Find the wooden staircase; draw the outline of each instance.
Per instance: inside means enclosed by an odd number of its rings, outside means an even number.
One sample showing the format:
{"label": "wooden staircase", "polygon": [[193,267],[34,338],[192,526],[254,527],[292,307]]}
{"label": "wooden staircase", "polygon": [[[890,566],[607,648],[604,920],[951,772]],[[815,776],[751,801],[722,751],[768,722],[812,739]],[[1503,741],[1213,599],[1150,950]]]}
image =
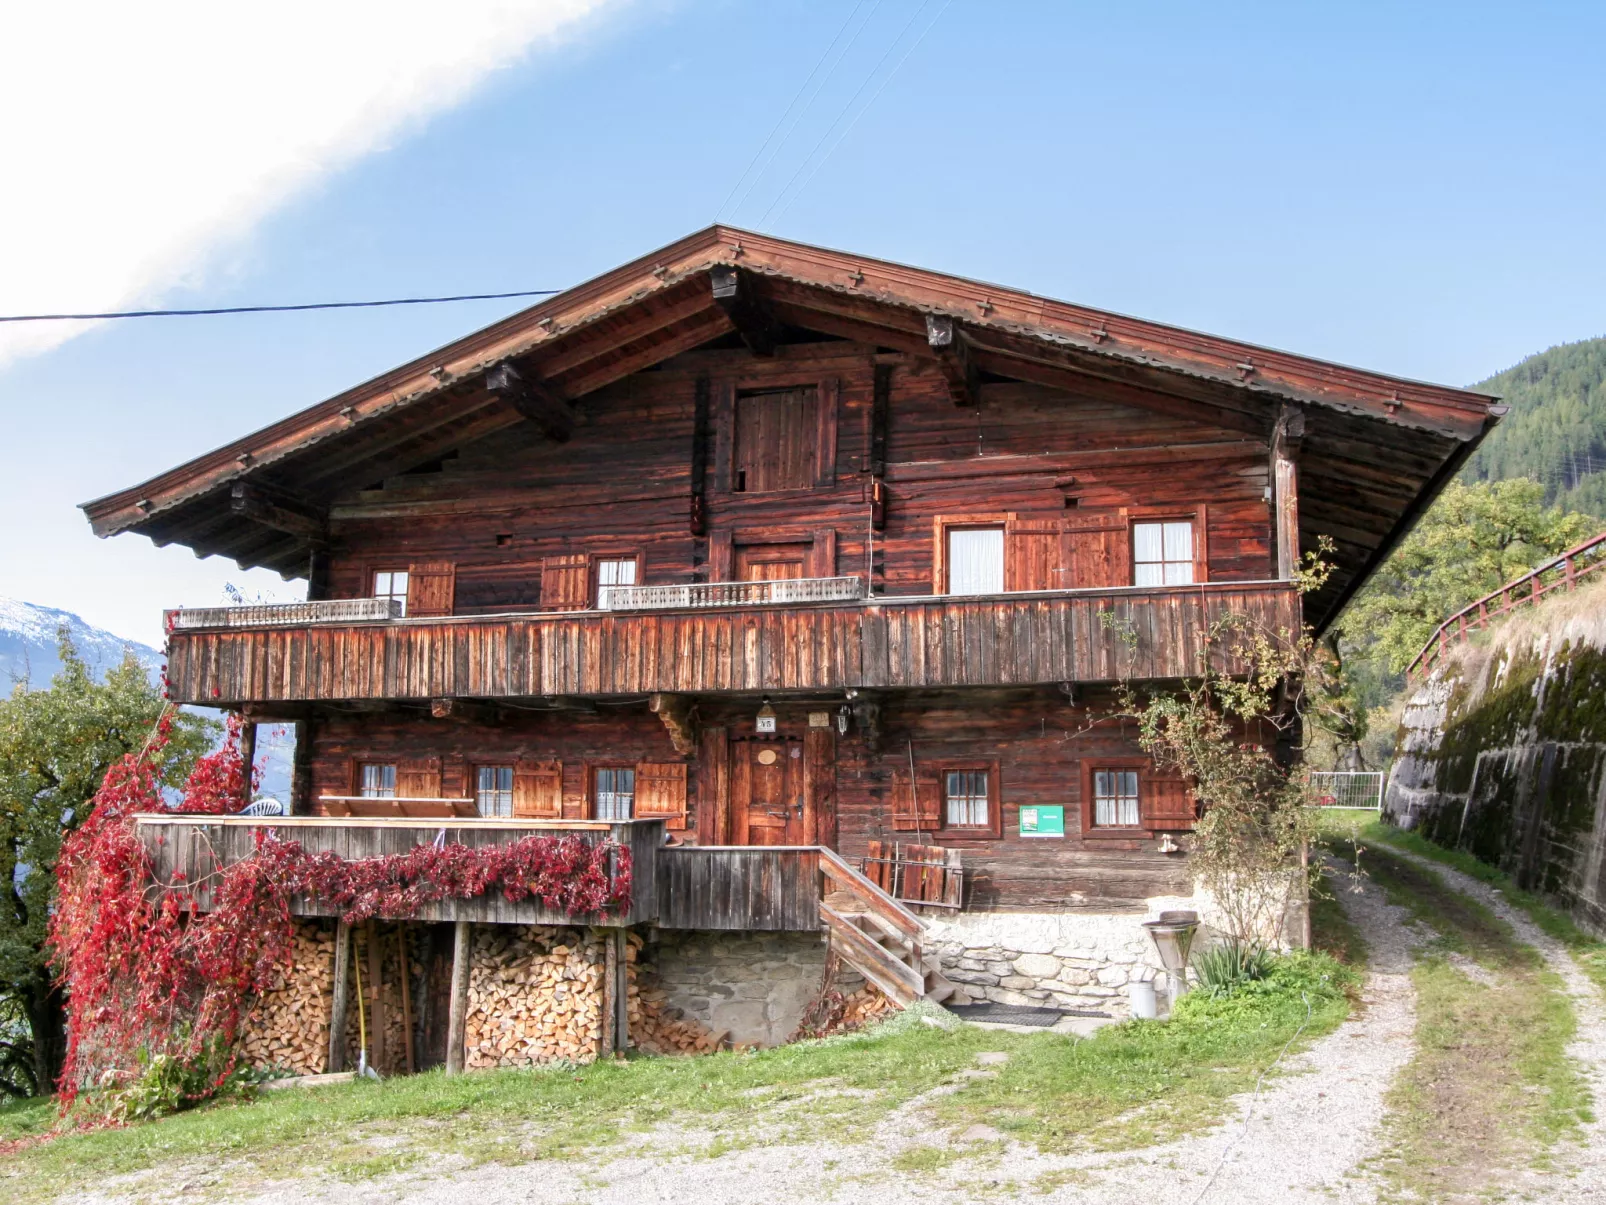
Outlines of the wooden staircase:
{"label": "wooden staircase", "polygon": [[824,894],[820,904],[820,916],[836,953],[902,1008],[922,998],[942,1004],[955,996],[959,989],[941,973],[939,961],[922,949],[926,923],[830,849],[820,848],[820,869],[824,877]]}

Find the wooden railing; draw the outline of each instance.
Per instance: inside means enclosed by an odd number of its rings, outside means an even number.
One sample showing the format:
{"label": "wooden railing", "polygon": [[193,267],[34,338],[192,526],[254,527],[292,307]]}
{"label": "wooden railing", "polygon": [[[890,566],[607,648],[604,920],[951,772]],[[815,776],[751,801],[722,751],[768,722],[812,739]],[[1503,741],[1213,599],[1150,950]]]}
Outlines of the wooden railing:
{"label": "wooden railing", "polygon": [[927,989],[923,942],[925,923],[832,850],[820,848],[820,869],[824,877],[825,896],[819,904],[819,913],[839,953],[868,980],[903,1007],[924,996]]}
{"label": "wooden railing", "polygon": [[1581,579],[1606,565],[1606,530],[1510,582],[1459,611],[1441,624],[1407,669],[1407,676],[1410,681],[1430,672],[1454,645],[1465,641],[1472,631],[1486,628],[1489,623],[1525,606],[1536,604],[1543,596],[1556,590],[1573,591]]}
{"label": "wooden railing", "polygon": [[798,604],[802,603],[851,601],[863,597],[863,587],[859,577],[832,577],[766,581],[620,586],[607,587],[599,609],[615,611],[638,611]]}
{"label": "wooden railing", "polygon": [[382,622],[401,618],[404,607],[399,599],[386,597],[326,600],[295,603],[176,609],[165,612],[168,629],[174,631],[286,627],[316,624]]}

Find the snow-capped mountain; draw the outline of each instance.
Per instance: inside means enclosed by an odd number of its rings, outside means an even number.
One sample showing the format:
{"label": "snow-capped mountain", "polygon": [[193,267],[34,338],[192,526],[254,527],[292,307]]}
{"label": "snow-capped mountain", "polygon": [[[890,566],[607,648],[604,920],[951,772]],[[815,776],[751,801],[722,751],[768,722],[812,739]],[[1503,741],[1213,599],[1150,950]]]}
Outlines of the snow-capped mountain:
{"label": "snow-capped mountain", "polygon": [[[71,612],[0,597],[0,696],[8,695],[17,683],[26,681],[31,689],[45,689],[59,669],[58,632],[64,625],[80,655],[97,678],[118,664],[129,650],[153,678],[160,673],[164,658],[159,650],[90,625]],[[263,725],[259,728],[257,749],[261,775],[260,792],[287,800],[294,740],[285,725]],[[219,715],[210,709],[196,709],[204,714]]]}
{"label": "snow-capped mountain", "polygon": [[26,680],[33,688],[44,688],[59,669],[58,632],[64,626],[81,656],[97,678],[119,663],[129,650],[150,672],[159,672],[163,659],[158,650],[90,625],[71,612],[0,597],[0,693],[8,693],[15,682]]}

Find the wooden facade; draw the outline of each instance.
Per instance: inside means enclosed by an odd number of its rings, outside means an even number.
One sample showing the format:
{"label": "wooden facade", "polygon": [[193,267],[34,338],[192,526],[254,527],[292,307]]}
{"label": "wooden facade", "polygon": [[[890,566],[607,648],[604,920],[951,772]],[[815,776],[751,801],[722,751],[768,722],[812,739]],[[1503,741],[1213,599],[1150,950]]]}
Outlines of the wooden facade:
{"label": "wooden facade", "polygon": [[[1115,684],[1177,680],[1200,671],[1211,626],[1231,615],[1273,632],[1325,625],[1500,414],[1489,397],[1372,374],[853,256],[714,227],[156,479],[85,506],[99,534],[129,530],[308,578],[309,609],[178,614],[169,630],[171,697],[298,725],[296,813],[328,813],[392,780],[419,797],[468,802],[505,774],[516,814],[580,824],[623,805],[703,850],[662,852],[651,906],[658,924],[741,917],[758,929],[819,922],[806,846],[862,857],[874,842],[908,842],[962,851],[966,908],[1103,909],[1188,890],[1184,851],[1195,808],[1185,784],[1155,774],[1114,712]],[[1324,590],[1301,597],[1292,579],[1325,536],[1335,568]],[[1063,808],[1062,832],[1022,821]]]}

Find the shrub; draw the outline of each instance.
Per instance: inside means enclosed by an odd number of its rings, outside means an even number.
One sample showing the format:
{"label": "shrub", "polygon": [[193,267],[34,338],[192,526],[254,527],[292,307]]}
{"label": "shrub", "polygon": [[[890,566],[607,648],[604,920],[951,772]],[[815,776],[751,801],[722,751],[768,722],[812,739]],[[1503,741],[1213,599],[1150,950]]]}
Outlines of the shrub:
{"label": "shrub", "polygon": [[1274,968],[1274,955],[1265,947],[1257,943],[1230,940],[1197,953],[1192,960],[1192,969],[1197,987],[1214,995],[1229,993],[1243,984],[1266,979]]}

